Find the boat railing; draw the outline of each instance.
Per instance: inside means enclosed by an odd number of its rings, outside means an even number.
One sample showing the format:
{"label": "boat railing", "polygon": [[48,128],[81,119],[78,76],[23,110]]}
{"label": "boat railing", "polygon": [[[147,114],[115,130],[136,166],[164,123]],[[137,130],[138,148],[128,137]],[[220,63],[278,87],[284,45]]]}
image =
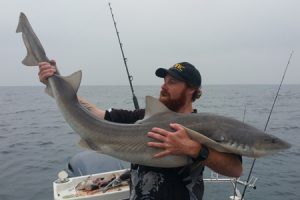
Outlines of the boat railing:
{"label": "boat railing", "polygon": [[228,198],[232,199],[230,200],[242,200],[242,196],[241,193],[238,188],[237,185],[241,185],[242,186],[254,189],[256,189],[256,185],[255,185],[258,179],[259,178],[257,178],[253,176],[248,180],[250,181],[244,181],[240,179],[242,178],[236,178],[220,177],[218,173],[211,171],[210,178],[205,178],[203,179],[205,183],[219,183],[226,182],[231,183],[232,186],[234,190],[234,194]]}

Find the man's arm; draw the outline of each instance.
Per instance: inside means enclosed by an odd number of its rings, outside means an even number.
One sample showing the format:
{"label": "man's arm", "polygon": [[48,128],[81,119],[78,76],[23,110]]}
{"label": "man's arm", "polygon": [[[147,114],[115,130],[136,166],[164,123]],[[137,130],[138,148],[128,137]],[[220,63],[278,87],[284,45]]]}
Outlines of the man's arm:
{"label": "man's arm", "polygon": [[[178,124],[171,124],[170,127],[177,131],[174,132],[170,132],[163,129],[157,128],[153,128],[151,132],[148,133],[148,136],[155,139],[160,142],[150,142],[147,144],[151,147],[159,148],[164,149],[153,157],[161,157],[172,154],[175,155],[185,155],[189,156],[193,158],[197,158],[202,147],[201,144],[191,139],[183,128]],[[242,164],[240,159],[237,155],[226,153],[219,152],[212,149],[208,148],[209,152],[208,156],[206,160],[202,161],[202,163],[210,168],[216,172],[226,176],[235,177],[240,177],[242,172]]]}
{"label": "man's arm", "polygon": [[96,116],[100,118],[100,119],[104,119],[105,113],[107,111],[100,109],[95,105],[82,97],[79,97],[78,95],[78,99],[81,105],[82,105],[86,108],[92,113]]}
{"label": "man's arm", "polygon": [[237,155],[226,153],[219,152],[212,149],[209,149],[209,154],[208,158],[204,161],[202,163],[210,168],[216,172],[223,175],[231,177],[240,177],[242,174],[243,169],[242,164],[240,159]]}

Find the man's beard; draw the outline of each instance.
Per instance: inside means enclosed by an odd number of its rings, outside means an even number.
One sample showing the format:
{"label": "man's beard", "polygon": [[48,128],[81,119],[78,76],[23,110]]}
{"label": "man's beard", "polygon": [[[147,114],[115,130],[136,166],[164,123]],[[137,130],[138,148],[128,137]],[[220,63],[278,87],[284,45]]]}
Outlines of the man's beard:
{"label": "man's beard", "polygon": [[186,100],[187,98],[185,93],[186,89],[184,89],[181,93],[179,97],[175,99],[170,99],[170,95],[167,91],[163,90],[160,92],[160,96],[159,100],[167,107],[171,110],[175,112],[177,112],[186,104]]}

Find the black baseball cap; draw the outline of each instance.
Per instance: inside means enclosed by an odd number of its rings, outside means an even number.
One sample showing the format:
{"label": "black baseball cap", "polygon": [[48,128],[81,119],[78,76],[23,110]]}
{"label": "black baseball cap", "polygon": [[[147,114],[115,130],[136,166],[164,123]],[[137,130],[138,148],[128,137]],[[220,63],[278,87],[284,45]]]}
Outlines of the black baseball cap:
{"label": "black baseball cap", "polygon": [[157,77],[163,78],[168,74],[177,79],[185,82],[189,85],[193,87],[200,87],[201,85],[201,75],[199,71],[191,64],[187,62],[182,62],[174,65],[168,69],[162,68],[158,68],[155,73]]}

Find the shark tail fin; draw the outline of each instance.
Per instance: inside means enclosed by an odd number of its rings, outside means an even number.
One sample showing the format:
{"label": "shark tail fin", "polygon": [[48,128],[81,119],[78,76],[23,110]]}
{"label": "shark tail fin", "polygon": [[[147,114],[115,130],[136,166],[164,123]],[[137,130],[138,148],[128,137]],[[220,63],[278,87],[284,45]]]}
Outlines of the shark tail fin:
{"label": "shark tail fin", "polygon": [[27,66],[37,66],[38,65],[38,61],[36,60],[34,56],[29,53],[28,53],[26,57],[23,59],[22,63]]}
{"label": "shark tail fin", "polygon": [[24,13],[21,12],[19,18],[19,22],[16,31],[17,33],[22,32],[22,35],[23,41],[27,49],[27,54],[25,58],[23,59],[22,63],[27,66],[36,66],[38,65],[38,61],[36,59],[31,53],[29,47],[28,49],[29,43],[29,42],[25,35],[24,35],[23,31],[25,24],[27,24],[29,23],[27,18]]}
{"label": "shark tail fin", "polygon": [[45,61],[49,63],[49,59],[48,59],[44,50],[41,43],[38,38],[35,34],[25,14],[21,12],[19,18],[19,22],[16,31],[17,33],[21,32],[23,41],[27,50],[27,55],[22,62],[24,65],[29,66],[37,66],[39,62]]}
{"label": "shark tail fin", "polygon": [[24,13],[21,12],[19,17],[19,21],[16,31],[16,33],[22,32],[23,29],[21,28],[23,28],[22,25],[23,20],[26,19],[26,15],[25,17]]}

